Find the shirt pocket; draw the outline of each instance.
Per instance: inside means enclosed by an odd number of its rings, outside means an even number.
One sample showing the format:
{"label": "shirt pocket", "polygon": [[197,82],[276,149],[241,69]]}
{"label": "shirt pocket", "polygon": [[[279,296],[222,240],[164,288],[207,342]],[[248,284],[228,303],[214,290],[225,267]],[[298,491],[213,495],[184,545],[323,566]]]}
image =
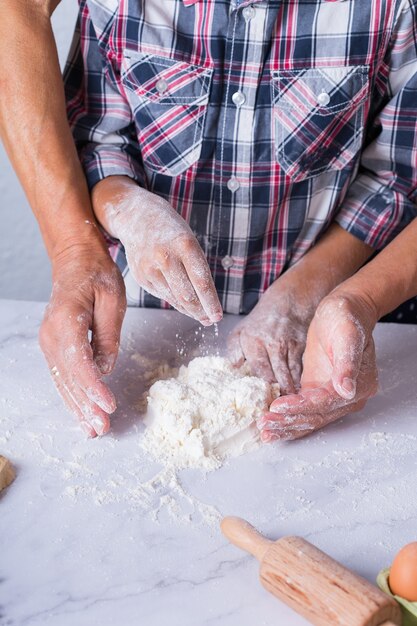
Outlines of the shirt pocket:
{"label": "shirt pocket", "polygon": [[368,66],[325,67],[310,69],[277,70],[272,72],[273,128],[275,139],[276,159],[289,177],[296,181],[315,176],[329,170],[342,170],[354,159],[362,145],[364,126],[364,110],[369,91]]}
{"label": "shirt pocket", "polygon": [[155,55],[125,50],[122,66],[122,79],[135,122],[142,157],[144,165],[152,171],[175,177],[185,171],[200,158],[205,118],[208,105],[211,82],[213,70],[184,62]]}

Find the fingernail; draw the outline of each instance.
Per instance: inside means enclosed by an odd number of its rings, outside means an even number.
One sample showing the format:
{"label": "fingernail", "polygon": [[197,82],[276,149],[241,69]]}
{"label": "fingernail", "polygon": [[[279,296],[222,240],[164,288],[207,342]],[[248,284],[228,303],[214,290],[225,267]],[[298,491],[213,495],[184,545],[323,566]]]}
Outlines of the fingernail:
{"label": "fingernail", "polygon": [[109,355],[100,355],[96,357],[95,361],[97,366],[99,370],[102,375],[108,375],[112,370],[114,366],[116,358],[116,355],[113,354]]}
{"label": "fingernail", "polygon": [[82,429],[87,435],[90,439],[92,437],[91,428],[91,426],[86,422],[83,421],[79,423]]}
{"label": "fingernail", "polygon": [[269,410],[273,413],[284,413],[293,408],[297,406],[297,407],[302,405],[306,402],[305,398],[301,397],[302,396],[297,396],[293,402],[287,402],[280,400],[275,406],[274,401],[271,405]]}
{"label": "fingernail", "polygon": [[212,314],[210,318],[213,323],[215,323],[219,322],[223,318],[223,314],[222,310],[218,310]]}
{"label": "fingernail", "polygon": [[260,436],[262,441],[265,443],[268,443],[272,438],[272,434],[268,432],[262,432]]}
{"label": "fingernail", "polygon": [[273,413],[284,413],[288,410],[289,406],[287,403],[282,403],[278,405],[271,405],[269,410]]}
{"label": "fingernail", "polygon": [[356,392],[356,382],[353,380],[349,378],[344,378],[342,382],[342,390],[344,391],[344,395],[348,398],[351,399],[355,396]]}
{"label": "fingernail", "polygon": [[92,419],[90,423],[93,428],[94,428],[98,435],[103,435],[105,427],[103,421],[99,418],[97,417]]}

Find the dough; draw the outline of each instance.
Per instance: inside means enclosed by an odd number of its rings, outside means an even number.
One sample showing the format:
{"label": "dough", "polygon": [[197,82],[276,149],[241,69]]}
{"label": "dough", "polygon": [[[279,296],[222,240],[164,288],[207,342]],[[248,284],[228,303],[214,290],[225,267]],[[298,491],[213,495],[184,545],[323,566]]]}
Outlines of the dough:
{"label": "dough", "polygon": [[147,413],[144,420],[147,427],[142,445],[158,460],[177,467],[202,467],[208,469],[216,469],[229,457],[234,457],[254,449],[260,445],[260,439],[255,420],[261,416],[268,408],[273,399],[279,395],[277,385],[272,385],[261,379],[250,375],[247,364],[235,369],[227,359],[220,357],[200,357],[192,360],[188,366],[182,366],[175,378],[160,380],[153,384],[149,391]]}
{"label": "dough", "polygon": [[4,457],[0,455],[0,492],[7,487],[14,481],[15,477],[15,473],[14,469],[9,460]]}

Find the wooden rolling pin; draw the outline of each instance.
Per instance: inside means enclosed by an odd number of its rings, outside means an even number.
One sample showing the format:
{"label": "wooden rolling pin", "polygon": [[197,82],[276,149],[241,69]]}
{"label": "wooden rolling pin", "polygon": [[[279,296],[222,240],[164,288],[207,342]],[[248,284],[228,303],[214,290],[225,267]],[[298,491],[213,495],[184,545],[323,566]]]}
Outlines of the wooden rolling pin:
{"label": "wooden rolling pin", "polygon": [[260,579],[264,587],[316,626],[399,626],[401,622],[401,611],[397,602],[361,577],[355,574],[302,538],[294,536],[284,537],[275,542],[268,540],[246,521],[236,517],[225,517],[221,524],[222,533],[235,545],[254,555],[260,562]]}

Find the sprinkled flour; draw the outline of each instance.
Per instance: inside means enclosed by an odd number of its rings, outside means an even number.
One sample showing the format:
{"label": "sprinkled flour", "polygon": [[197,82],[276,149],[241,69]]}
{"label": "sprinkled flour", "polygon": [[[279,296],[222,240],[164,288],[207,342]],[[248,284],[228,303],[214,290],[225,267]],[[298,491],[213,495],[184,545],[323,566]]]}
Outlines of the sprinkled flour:
{"label": "sprinkled flour", "polygon": [[227,359],[217,356],[206,356],[193,359],[188,366],[181,366],[176,377],[157,381],[150,388],[148,398],[148,410],[144,421],[147,426],[142,445],[155,459],[167,466],[182,468],[192,467],[212,470],[220,467],[226,458],[238,456],[258,447],[261,442],[255,420],[262,416],[273,400],[279,395],[278,386],[251,375],[246,364],[236,369]]}

